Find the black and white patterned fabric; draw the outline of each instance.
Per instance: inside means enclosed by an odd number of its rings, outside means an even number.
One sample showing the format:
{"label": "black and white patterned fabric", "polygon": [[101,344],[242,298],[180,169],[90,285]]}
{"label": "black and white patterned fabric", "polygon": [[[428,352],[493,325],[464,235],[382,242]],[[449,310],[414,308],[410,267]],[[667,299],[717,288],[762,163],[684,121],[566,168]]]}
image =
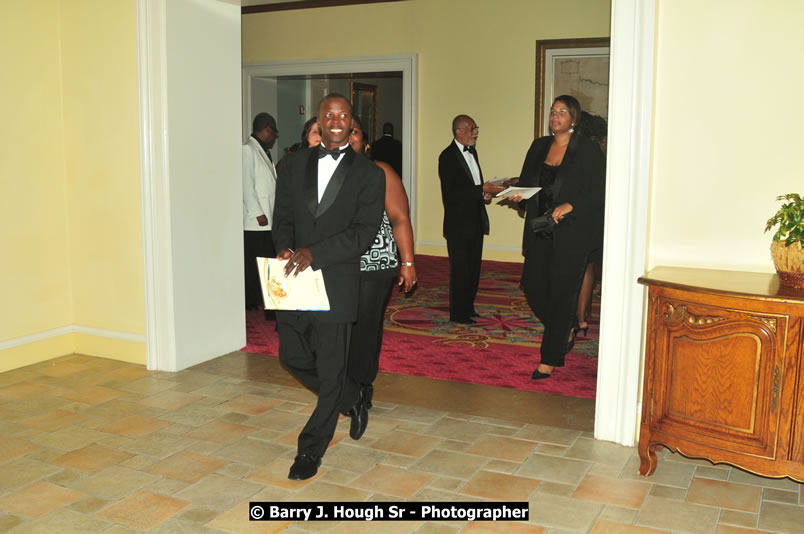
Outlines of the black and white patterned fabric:
{"label": "black and white patterned fabric", "polygon": [[381,224],[379,230],[371,247],[361,256],[360,263],[360,270],[363,272],[372,272],[392,269],[396,269],[398,265],[397,245],[394,239],[391,225],[387,213],[384,212]]}

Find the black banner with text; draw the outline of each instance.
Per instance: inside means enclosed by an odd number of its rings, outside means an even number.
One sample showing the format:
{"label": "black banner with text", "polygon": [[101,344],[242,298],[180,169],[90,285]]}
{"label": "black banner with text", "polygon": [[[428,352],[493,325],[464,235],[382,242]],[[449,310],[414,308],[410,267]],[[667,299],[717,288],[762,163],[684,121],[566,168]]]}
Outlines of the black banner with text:
{"label": "black banner with text", "polygon": [[452,521],[527,521],[529,517],[528,502],[253,502],[248,504],[250,520],[259,521]]}

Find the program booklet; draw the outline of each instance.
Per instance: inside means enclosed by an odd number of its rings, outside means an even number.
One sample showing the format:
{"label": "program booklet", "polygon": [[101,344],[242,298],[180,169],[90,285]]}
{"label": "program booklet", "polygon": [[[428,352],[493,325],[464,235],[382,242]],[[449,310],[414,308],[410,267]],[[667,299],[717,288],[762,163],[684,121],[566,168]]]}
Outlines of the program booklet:
{"label": "program booklet", "polygon": [[280,260],[273,258],[263,258],[258,257],[257,262],[261,283],[263,297],[266,310],[324,311],[330,311],[330,305],[326,291],[322,270],[313,270],[310,266],[296,276],[285,277],[284,270],[288,260]]}
{"label": "program booklet", "polygon": [[522,199],[528,199],[538,192],[543,188],[540,187],[508,187],[508,188],[500,192],[495,195],[496,198],[505,198],[519,194],[522,195]]}

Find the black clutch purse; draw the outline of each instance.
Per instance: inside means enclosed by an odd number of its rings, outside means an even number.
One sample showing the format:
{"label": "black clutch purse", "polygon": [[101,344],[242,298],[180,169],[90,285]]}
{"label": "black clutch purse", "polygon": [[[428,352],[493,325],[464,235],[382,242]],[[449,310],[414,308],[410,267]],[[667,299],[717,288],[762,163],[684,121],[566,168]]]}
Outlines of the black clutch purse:
{"label": "black clutch purse", "polygon": [[529,224],[531,230],[535,233],[546,232],[551,233],[556,224],[552,216],[552,209],[544,214],[530,219]]}

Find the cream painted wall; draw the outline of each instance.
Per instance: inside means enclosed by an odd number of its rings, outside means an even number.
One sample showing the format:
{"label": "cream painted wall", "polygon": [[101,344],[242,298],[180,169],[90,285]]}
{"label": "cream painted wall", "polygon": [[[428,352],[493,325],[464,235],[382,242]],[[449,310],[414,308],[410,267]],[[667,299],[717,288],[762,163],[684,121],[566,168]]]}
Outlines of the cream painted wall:
{"label": "cream painted wall", "polygon": [[[23,2],[4,2],[0,8],[0,57],[3,97],[0,101],[0,113],[4,123],[0,133],[0,249],[3,257],[0,287],[0,343],[63,326],[72,322],[73,310],[68,217],[66,195],[63,104],[61,92],[60,11],[58,0],[39,0]],[[0,371],[38,361],[35,354],[10,348],[0,353]],[[48,343],[48,350],[70,352],[70,340],[63,339]]]}
{"label": "cream painted wall", "polygon": [[136,14],[134,1],[70,0],[61,18],[66,166],[70,231],[71,267],[75,308],[74,323],[118,332],[144,334],[144,317],[139,170],[136,46]]}
{"label": "cream painted wall", "polygon": [[22,2],[4,2],[0,8],[0,51],[3,67],[3,97],[0,107],[5,123],[0,138],[0,175],[3,184],[0,199],[0,249],[5,252],[0,284],[0,372],[73,352],[81,352],[145,363],[139,188],[134,1],[107,2],[103,0],[39,0]]}
{"label": "cream painted wall", "polygon": [[[481,127],[478,149],[485,178],[519,175],[526,150],[533,138],[534,119],[535,41],[542,39],[609,36],[610,1],[606,0],[571,0],[560,2],[541,0],[507,0],[499,3],[479,0],[410,0],[405,2],[286,11],[243,16],[243,63],[329,57],[349,57],[416,53],[419,62],[416,250],[421,253],[446,255],[445,243],[441,234],[443,214],[437,172],[437,156],[452,139],[450,128],[452,118],[459,113],[469,113]],[[500,206],[490,205],[491,233],[485,240],[484,258],[520,261],[522,222],[514,211]],[[351,28],[342,38],[336,37],[342,27]]]}
{"label": "cream painted wall", "polygon": [[804,47],[804,3],[794,0],[745,1],[713,0],[704,3],[693,0],[662,0],[658,1],[655,105],[648,266],[664,265],[773,272],[769,251],[770,235],[763,233],[766,220],[777,210],[776,195],[793,192],[804,193],[802,134],[804,107],[798,104],[799,89],[804,83],[800,54]]}

